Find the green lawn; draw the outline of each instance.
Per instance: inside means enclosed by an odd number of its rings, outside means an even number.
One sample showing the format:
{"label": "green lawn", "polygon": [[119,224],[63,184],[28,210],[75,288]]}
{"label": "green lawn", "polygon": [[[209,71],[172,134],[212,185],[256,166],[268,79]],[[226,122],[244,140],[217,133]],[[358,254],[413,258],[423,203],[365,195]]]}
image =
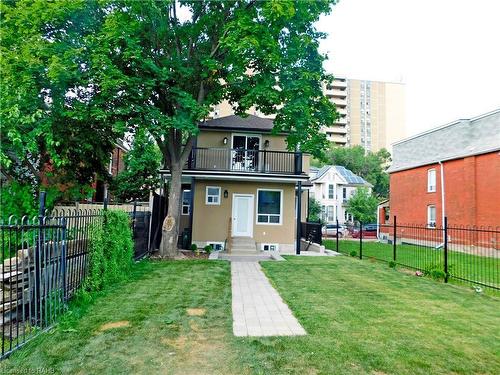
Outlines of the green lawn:
{"label": "green lawn", "polygon": [[[493,286],[500,288],[500,259],[496,258],[472,255],[460,252],[452,251],[448,251],[448,269],[453,281],[453,277],[466,279]],[[430,270],[433,268],[444,269],[443,249],[437,250],[427,247],[406,244],[404,245],[397,245],[397,255],[396,259],[397,263],[414,268],[425,270]],[[374,257],[381,260],[388,261],[393,261],[393,248],[391,244],[363,241],[363,257]],[[339,252],[349,255],[351,251],[356,251],[359,257],[359,240],[339,240]],[[323,240],[325,247],[329,249],[336,250],[336,245],[335,240]]]}
{"label": "green lawn", "polygon": [[[89,305],[73,309],[60,325],[47,334],[43,334],[1,364],[0,370],[4,371],[49,368],[56,372],[90,374],[117,373],[222,374],[500,374],[500,301],[494,297],[478,294],[468,289],[439,283],[392,270],[382,263],[359,260],[347,257],[287,257],[287,262],[263,262],[264,270],[309,334],[301,337],[267,338],[234,338],[231,333],[230,266],[225,262],[203,261],[143,262],[135,267],[132,281],[115,287]],[[190,316],[188,308],[201,309],[192,311],[200,316]],[[118,327],[113,328],[108,323],[118,323]]]}

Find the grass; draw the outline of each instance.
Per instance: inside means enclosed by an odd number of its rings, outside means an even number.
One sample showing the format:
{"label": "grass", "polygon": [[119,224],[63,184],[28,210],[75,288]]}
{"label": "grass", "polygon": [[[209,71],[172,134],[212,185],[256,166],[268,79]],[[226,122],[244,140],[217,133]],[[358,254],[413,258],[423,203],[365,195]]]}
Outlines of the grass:
{"label": "grass", "polygon": [[[221,261],[142,262],[135,267],[131,281],[117,286],[96,298],[93,303],[73,306],[70,314],[50,333],[41,335],[0,365],[2,371],[25,371],[36,368],[49,368],[56,372],[89,374],[128,373],[208,374],[500,374],[500,305],[498,299],[451,285],[446,285],[394,271],[382,264],[345,257],[287,257],[287,262],[263,262],[263,269],[309,334],[303,337],[235,338],[231,333],[230,265]],[[189,308],[195,309],[196,314],[188,315]]]}
{"label": "grass", "polygon": [[[453,251],[448,251],[448,268],[450,276],[493,286],[500,288],[500,271],[499,273],[500,261],[498,258],[479,256]],[[399,264],[414,268],[425,270],[438,269],[444,271],[444,264],[443,251],[428,247],[406,244],[397,246],[396,260]],[[363,242],[363,257],[371,257],[388,262],[393,260],[393,245],[377,242]],[[339,240],[339,252],[349,255],[351,251],[355,251],[359,257],[359,241],[347,240]],[[329,249],[335,250],[336,246],[335,240],[323,240],[325,247]]]}

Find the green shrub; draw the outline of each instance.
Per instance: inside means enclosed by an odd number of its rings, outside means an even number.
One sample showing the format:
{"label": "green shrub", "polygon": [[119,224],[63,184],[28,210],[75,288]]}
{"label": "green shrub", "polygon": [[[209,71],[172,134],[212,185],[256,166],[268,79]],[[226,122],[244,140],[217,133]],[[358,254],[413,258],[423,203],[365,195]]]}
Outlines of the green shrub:
{"label": "green shrub", "polygon": [[132,232],[130,226],[130,220],[128,214],[122,211],[106,211],[103,216],[102,220],[91,227],[89,250],[89,270],[84,285],[85,292],[92,292],[101,290],[110,285],[127,278],[132,264],[133,254],[133,247]]}
{"label": "green shrub", "polygon": [[395,261],[389,261],[388,265],[389,265],[390,268],[395,269],[397,264],[396,263]]}
{"label": "green shrub", "polygon": [[213,250],[212,245],[206,245],[204,248],[205,252],[208,254],[210,254]]}
{"label": "green shrub", "polygon": [[356,257],[357,255],[357,251],[353,250],[350,251],[350,256],[352,257]]}
{"label": "green shrub", "polygon": [[190,248],[192,251],[197,251],[198,249],[198,248],[196,244],[192,244]]}

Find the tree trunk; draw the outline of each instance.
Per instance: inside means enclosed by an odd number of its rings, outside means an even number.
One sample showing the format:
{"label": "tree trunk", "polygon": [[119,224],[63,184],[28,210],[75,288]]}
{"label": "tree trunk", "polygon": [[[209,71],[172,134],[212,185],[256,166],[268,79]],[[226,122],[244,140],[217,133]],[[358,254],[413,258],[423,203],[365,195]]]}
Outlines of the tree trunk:
{"label": "tree trunk", "polygon": [[162,237],[160,245],[160,256],[163,258],[172,258],[179,254],[177,245],[179,232],[179,228],[180,210],[182,198],[182,187],[181,182],[182,172],[180,164],[178,165],[172,164],[171,173],[171,182],[168,197],[168,210],[162,226]]}

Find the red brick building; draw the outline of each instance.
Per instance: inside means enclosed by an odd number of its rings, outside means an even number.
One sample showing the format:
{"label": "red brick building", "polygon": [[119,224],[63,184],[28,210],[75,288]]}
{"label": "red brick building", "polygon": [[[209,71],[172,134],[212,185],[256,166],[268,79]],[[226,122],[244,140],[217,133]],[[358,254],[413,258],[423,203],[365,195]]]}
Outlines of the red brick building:
{"label": "red brick building", "polygon": [[393,145],[393,163],[389,169],[390,177],[390,192],[389,207],[379,207],[379,220],[382,224],[386,222],[385,218],[389,216],[389,223],[396,215],[398,224],[426,224],[430,227],[443,225],[443,216],[447,216],[449,225],[487,226],[492,227],[500,227],[500,109],[469,120],[460,120],[401,141]]}

